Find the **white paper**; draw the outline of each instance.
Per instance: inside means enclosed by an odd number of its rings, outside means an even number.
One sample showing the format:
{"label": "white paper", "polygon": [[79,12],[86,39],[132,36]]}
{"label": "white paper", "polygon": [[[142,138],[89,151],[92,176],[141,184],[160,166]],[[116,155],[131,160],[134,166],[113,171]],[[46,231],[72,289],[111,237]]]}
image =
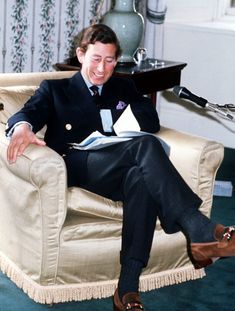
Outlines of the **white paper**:
{"label": "white paper", "polygon": [[113,128],[118,137],[120,132],[130,131],[134,132],[138,132],[140,131],[140,127],[138,122],[135,117],[131,109],[130,105],[127,106],[127,107],[118,119],[113,126]]}
{"label": "white paper", "polygon": [[116,122],[113,127],[115,132],[118,136],[106,136],[102,134],[98,131],[92,133],[85,139],[80,143],[74,143],[70,144],[72,148],[82,150],[94,150],[102,148],[118,143],[125,141],[130,140],[135,137],[140,136],[147,135],[151,135],[155,137],[160,141],[166,153],[169,155],[170,151],[170,147],[161,139],[157,137],[153,134],[146,132],[140,131],[140,127],[138,122],[135,117],[129,105],[122,114]]}
{"label": "white paper", "polygon": [[112,144],[118,143],[124,141],[126,141],[132,139],[131,137],[108,136],[106,136],[102,134],[98,131],[96,131],[92,133],[85,139],[80,143],[72,143],[70,144],[72,148],[82,150],[94,150],[106,147]]}

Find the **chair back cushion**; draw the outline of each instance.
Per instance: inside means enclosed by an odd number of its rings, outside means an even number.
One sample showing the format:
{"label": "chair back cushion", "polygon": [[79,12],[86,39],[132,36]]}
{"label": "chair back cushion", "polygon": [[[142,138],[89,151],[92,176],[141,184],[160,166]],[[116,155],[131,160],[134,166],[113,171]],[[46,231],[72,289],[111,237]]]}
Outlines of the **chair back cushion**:
{"label": "chair back cushion", "polygon": [[3,110],[0,111],[0,122],[6,124],[7,121],[9,117],[18,111],[24,104],[34,93],[37,88],[37,86],[23,86],[19,85],[21,86],[16,86],[0,87],[0,102],[3,106]]}

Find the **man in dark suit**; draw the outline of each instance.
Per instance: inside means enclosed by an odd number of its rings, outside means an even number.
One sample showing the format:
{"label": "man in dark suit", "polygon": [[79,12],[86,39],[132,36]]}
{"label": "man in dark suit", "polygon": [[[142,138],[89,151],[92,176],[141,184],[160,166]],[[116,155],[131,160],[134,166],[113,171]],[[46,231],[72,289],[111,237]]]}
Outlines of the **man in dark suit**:
{"label": "man in dark suit", "polygon": [[[199,212],[198,208],[201,204],[201,199],[188,187],[169,160],[159,140],[148,134],[96,150],[84,151],[71,148],[70,143],[79,143],[90,134],[97,130],[106,135],[116,135],[113,131],[113,125],[129,104],[141,130],[152,133],[157,132],[160,127],[157,113],[148,99],[139,95],[131,81],[111,76],[121,52],[119,43],[115,34],[110,28],[104,25],[98,24],[86,28],[83,32],[76,52],[79,61],[82,65],[81,71],[69,79],[43,81],[33,97],[27,102],[23,108],[8,120],[7,136],[11,137],[8,149],[8,161],[13,164],[29,144],[46,145],[57,151],[63,158],[66,164],[68,176],[68,186],[78,186],[114,200],[123,200],[123,218],[122,245],[120,258],[121,270],[118,286],[114,296],[114,310],[144,310],[138,292],[139,277],[143,268],[147,265],[157,216],[164,230],[168,233],[173,233],[180,230],[184,232],[189,242],[189,252],[195,267],[201,267],[211,263],[211,257],[235,256],[235,242],[234,227],[226,228],[222,225],[216,224]],[[35,134],[45,125],[47,125],[44,141],[38,139]]]}

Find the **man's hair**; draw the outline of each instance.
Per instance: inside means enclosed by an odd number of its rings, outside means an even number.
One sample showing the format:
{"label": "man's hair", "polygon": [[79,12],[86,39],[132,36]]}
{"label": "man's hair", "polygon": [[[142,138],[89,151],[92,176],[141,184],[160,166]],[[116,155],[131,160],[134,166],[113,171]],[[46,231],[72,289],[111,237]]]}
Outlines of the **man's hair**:
{"label": "man's hair", "polygon": [[114,44],[116,48],[116,52],[115,54],[116,60],[121,54],[121,49],[119,41],[115,33],[111,28],[106,25],[102,24],[94,24],[84,29],[81,33],[78,40],[78,47],[79,47],[85,52],[87,51],[89,43],[90,44],[95,44],[96,42],[100,42],[104,44]]}

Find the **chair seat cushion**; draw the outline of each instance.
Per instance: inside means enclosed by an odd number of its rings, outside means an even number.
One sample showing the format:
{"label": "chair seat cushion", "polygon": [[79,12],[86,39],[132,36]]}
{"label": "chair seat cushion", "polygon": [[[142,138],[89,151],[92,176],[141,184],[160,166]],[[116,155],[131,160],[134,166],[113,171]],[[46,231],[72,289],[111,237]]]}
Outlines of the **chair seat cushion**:
{"label": "chair seat cushion", "polygon": [[105,218],[113,220],[122,220],[123,211],[122,210],[122,201],[113,201],[109,199],[88,191],[81,188],[76,187],[72,187],[68,189],[68,209],[71,211],[75,211],[82,216],[98,217]]}

